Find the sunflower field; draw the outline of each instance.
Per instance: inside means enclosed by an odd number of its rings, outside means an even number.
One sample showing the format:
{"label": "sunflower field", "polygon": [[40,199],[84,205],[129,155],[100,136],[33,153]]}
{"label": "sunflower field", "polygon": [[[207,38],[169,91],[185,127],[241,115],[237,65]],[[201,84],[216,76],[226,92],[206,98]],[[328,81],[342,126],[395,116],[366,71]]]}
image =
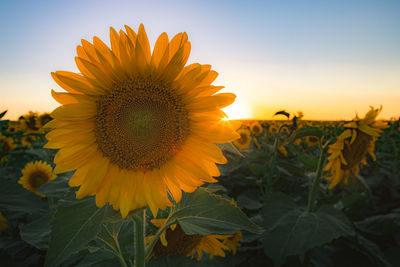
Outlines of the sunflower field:
{"label": "sunflower field", "polygon": [[[242,121],[242,126],[237,130],[242,137],[234,142],[235,146],[222,146],[229,163],[219,166],[221,173],[216,183],[208,184],[190,194],[184,195],[179,205],[159,211],[156,220],[149,210],[147,216],[146,239],[149,243],[171,217],[182,218],[182,223],[167,227],[148,255],[148,266],[352,266],[396,266],[399,261],[400,237],[400,121],[390,121],[377,139],[373,150],[356,174],[332,187],[332,170],[326,167],[333,152],[334,145],[347,128],[348,122],[304,121],[295,117],[291,119],[276,121]],[[52,119],[46,114],[31,113],[20,116],[20,121],[1,120],[1,129],[0,244],[0,260],[3,266],[128,266],[133,264],[134,254],[134,229],[132,220],[122,219],[120,215],[107,205],[100,209],[96,207],[94,197],[75,199],[76,188],[68,186],[68,182],[74,172],[53,175],[55,150],[42,148],[46,143],[45,134],[50,130],[42,126]],[[221,214],[216,214],[210,210],[198,218],[202,223],[197,224],[183,218],[198,215],[205,207],[196,207],[196,202],[209,205]],[[215,219],[222,219],[222,225],[210,223]],[[315,185],[317,175],[322,179]],[[218,235],[210,233],[217,230]]]}
{"label": "sunflower field", "polygon": [[363,116],[356,115],[352,121],[305,121],[302,112],[291,114],[283,110],[274,113],[276,120],[265,121],[229,120],[223,109],[235,101],[236,94],[220,91],[224,87],[212,85],[219,74],[207,64],[194,63],[187,65],[191,44],[186,33],[179,33],[170,40],[165,32],[159,36],[152,51],[142,23],[136,32],[128,26],[118,32],[110,27],[110,47],[95,36],[92,43],[83,39],[78,47],[75,61],[79,72],[55,71],[50,74],[60,88],[51,91],[51,95],[60,105],[50,113],[31,112],[21,115],[17,121],[4,120],[5,110],[0,116],[0,266],[136,266],[370,266],[400,266],[400,120],[385,121],[378,118],[383,107],[373,107]]}

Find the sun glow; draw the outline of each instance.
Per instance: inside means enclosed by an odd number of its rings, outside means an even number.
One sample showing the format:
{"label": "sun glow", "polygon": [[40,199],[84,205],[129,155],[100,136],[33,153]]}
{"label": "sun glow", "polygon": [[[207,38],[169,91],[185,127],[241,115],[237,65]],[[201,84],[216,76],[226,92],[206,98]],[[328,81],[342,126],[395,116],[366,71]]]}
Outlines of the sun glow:
{"label": "sun glow", "polygon": [[252,117],[251,110],[248,105],[249,104],[236,100],[234,103],[226,108],[222,109],[228,116],[227,120],[228,119],[230,120],[239,119],[247,119]]}

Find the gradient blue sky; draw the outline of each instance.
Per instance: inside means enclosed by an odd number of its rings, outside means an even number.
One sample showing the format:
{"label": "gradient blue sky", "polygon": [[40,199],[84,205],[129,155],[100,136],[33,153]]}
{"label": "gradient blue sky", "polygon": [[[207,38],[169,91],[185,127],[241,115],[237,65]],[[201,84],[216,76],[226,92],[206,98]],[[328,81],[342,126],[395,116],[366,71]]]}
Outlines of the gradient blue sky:
{"label": "gradient blue sky", "polygon": [[50,111],[58,105],[51,97],[50,89],[61,90],[51,79],[50,72],[58,70],[77,71],[74,61],[77,46],[82,38],[90,41],[95,34],[109,44],[109,26],[118,30],[126,24],[137,30],[140,23],[144,23],[152,46],[159,34],[165,31],[171,37],[179,32],[186,31],[193,45],[189,63],[211,64],[220,75],[214,84],[227,86],[224,90],[237,93],[237,102],[226,112],[234,118],[243,117],[270,118],[274,111],[282,108],[292,112],[303,110],[306,119],[351,119],[357,110],[361,115],[369,109],[369,105],[384,106],[381,117],[400,116],[400,1],[369,0],[349,1],[197,1],[106,1],[102,0],[66,1],[4,1],[0,2],[0,110],[9,109],[8,118],[14,119],[28,110],[41,111]]}

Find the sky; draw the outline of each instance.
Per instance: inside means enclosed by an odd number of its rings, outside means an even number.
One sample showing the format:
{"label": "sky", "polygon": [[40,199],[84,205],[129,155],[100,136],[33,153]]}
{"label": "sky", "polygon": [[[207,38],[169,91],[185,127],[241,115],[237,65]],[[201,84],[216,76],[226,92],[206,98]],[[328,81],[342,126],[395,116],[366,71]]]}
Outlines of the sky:
{"label": "sky", "polygon": [[187,32],[192,45],[191,53],[188,63],[210,64],[220,74],[214,84],[225,86],[224,92],[234,92],[237,96],[235,103],[225,110],[232,119],[241,118],[271,119],[274,112],[283,109],[293,114],[301,110],[305,114],[304,119],[327,120],[352,119],[356,113],[362,115],[369,110],[369,106],[384,105],[380,118],[400,117],[400,1],[379,0],[309,1],[305,0],[249,1],[117,1],[93,0],[71,1],[2,1],[0,3],[0,111],[8,109],[6,118],[15,119],[27,111],[50,112],[59,105],[51,98],[50,90],[63,91],[50,77],[50,72],[61,70],[78,72],[74,60],[81,39],[91,40],[96,35],[109,45],[109,26],[119,30],[125,25],[137,30],[140,23],[144,23],[152,48],[159,34],[166,32],[170,38],[180,32]]}

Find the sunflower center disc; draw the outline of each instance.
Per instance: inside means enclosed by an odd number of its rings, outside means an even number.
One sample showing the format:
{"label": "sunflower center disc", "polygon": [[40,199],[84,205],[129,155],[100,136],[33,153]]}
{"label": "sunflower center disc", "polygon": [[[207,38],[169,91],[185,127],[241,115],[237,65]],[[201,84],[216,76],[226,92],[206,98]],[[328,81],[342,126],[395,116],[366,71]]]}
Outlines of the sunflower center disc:
{"label": "sunflower center disc", "polygon": [[37,172],[34,172],[30,175],[29,180],[30,185],[34,188],[38,188],[42,185],[47,182],[48,178],[46,174],[40,171],[35,171]]}
{"label": "sunflower center disc", "polygon": [[121,169],[138,170],[150,170],[159,167],[170,159],[180,148],[189,133],[189,121],[187,112],[180,97],[171,88],[159,81],[155,81],[150,78],[136,78],[114,86],[111,93],[100,97],[97,103],[97,113],[95,123],[95,131],[97,144],[103,155],[109,159],[111,163],[118,165]]}

